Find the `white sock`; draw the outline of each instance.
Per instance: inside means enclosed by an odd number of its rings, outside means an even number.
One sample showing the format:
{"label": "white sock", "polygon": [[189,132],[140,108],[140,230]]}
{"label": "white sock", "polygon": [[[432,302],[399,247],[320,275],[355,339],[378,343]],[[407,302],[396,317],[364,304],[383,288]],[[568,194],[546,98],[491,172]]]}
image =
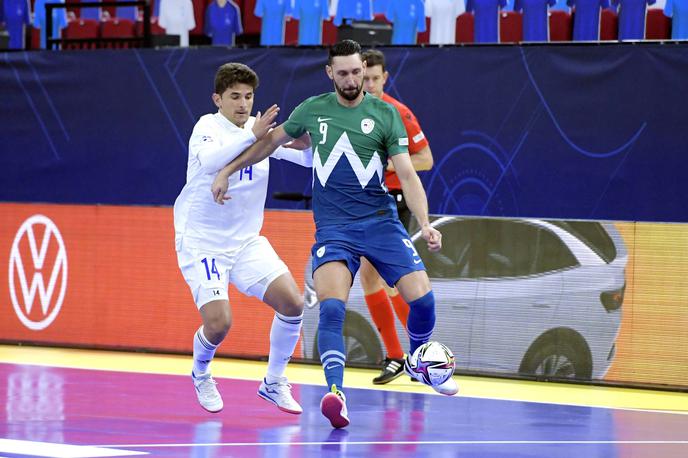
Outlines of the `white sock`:
{"label": "white sock", "polygon": [[208,372],[208,367],[214,355],[217,348],[217,345],[210,343],[203,333],[203,326],[201,326],[194,335],[193,344],[193,373],[197,376]]}
{"label": "white sock", "polygon": [[266,378],[268,383],[274,383],[276,379],[283,376],[287,365],[293,353],[300,335],[303,315],[296,316],[292,317],[283,315],[276,312],[272,323],[270,335],[270,350],[268,362],[267,376]]}

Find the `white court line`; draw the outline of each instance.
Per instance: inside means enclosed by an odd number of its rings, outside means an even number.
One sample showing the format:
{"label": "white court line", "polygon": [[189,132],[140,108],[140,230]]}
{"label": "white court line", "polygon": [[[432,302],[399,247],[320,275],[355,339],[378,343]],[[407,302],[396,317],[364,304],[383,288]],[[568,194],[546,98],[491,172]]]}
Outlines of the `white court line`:
{"label": "white court line", "polygon": [[98,445],[97,447],[155,448],[192,447],[240,447],[263,446],[310,446],[333,445],[437,445],[553,445],[592,445],[597,444],[601,445],[612,444],[635,445],[660,445],[664,444],[675,445],[688,445],[688,440],[672,440],[668,441],[652,440],[632,440],[610,441],[560,440],[538,441],[516,440],[492,440],[420,441],[347,441],[300,442],[275,442],[217,443],[160,444],[150,444]]}
{"label": "white court line", "polygon": [[0,452],[52,458],[77,458],[100,457],[130,456],[137,455],[147,455],[149,452],[143,452],[123,450],[93,446],[86,446],[41,442],[21,440],[0,439]]}

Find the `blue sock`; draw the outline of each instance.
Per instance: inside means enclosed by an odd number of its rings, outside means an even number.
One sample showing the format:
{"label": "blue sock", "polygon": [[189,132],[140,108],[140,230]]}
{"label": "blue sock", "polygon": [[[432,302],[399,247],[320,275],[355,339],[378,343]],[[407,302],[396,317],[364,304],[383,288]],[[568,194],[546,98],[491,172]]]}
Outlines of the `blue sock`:
{"label": "blue sock", "polygon": [[435,325],[435,304],[434,295],[432,290],[425,295],[413,301],[409,302],[410,310],[407,323],[407,330],[410,342],[410,351],[409,355],[413,354],[417,348],[430,339]]}
{"label": "blue sock", "polygon": [[320,316],[318,328],[318,348],[329,390],[333,384],[337,386],[337,389],[342,389],[345,361],[346,357],[343,334],[343,327],[345,315],[345,303],[338,299],[329,298],[320,302]]}

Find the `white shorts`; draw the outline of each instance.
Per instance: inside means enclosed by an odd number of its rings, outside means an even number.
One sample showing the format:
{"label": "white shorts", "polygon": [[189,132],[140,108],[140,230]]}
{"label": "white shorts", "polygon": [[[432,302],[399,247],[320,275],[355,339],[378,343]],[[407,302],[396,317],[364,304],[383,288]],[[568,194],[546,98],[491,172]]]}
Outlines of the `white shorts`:
{"label": "white shorts", "polygon": [[286,264],[280,259],[267,239],[261,235],[247,241],[237,250],[230,252],[211,252],[182,247],[181,251],[177,252],[178,262],[181,272],[190,288],[195,302],[198,308],[213,300],[228,300],[228,283],[232,284],[243,294],[256,297],[262,301],[267,289],[271,282],[288,271]]}

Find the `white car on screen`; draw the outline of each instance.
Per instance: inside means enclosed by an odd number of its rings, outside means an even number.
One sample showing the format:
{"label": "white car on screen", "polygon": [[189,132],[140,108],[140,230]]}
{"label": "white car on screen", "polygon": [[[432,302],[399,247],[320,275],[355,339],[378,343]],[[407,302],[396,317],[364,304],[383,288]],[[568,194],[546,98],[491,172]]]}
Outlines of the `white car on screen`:
{"label": "white car on screen", "polygon": [[[424,262],[434,290],[437,316],[433,339],[443,342],[455,352],[458,371],[493,374],[516,374],[551,378],[602,379],[613,360],[620,325],[628,255],[622,237],[612,223],[603,222],[469,217],[441,217],[431,222],[443,235],[443,249],[438,253],[430,253],[418,231],[410,237]],[[382,342],[372,323],[357,275],[350,294],[344,329],[348,365],[377,366],[384,357]],[[305,358],[318,360],[317,331],[319,308],[313,289],[309,263],[306,274],[306,302],[302,341]],[[404,347],[409,347],[406,332],[397,321],[397,332]]]}

